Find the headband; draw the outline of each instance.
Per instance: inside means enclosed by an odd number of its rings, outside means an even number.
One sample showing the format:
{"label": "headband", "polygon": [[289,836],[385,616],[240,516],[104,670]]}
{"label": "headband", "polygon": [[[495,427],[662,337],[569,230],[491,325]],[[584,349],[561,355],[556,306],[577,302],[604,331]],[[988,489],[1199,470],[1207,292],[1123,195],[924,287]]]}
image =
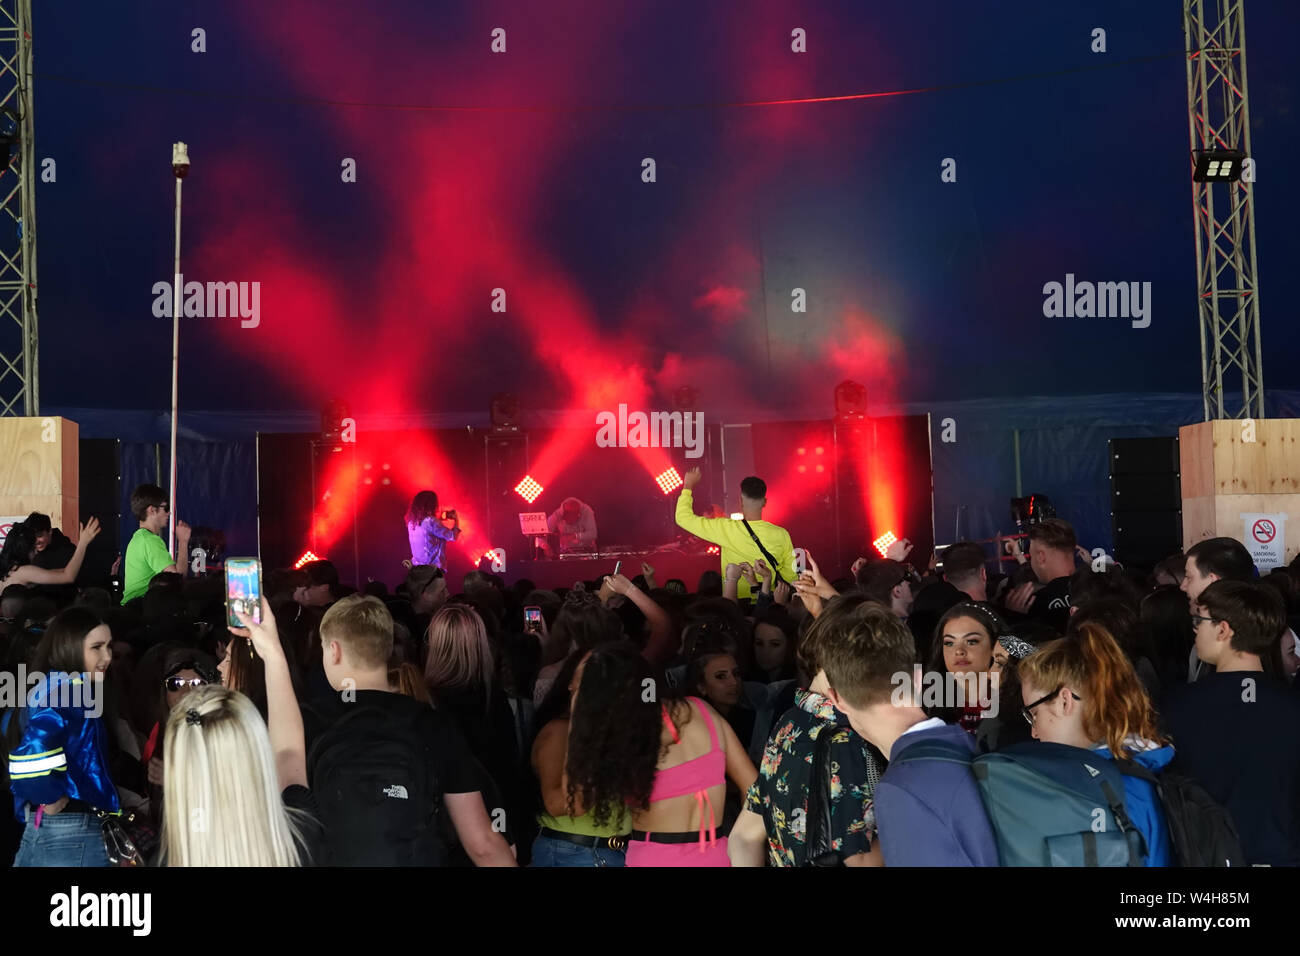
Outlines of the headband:
{"label": "headband", "polygon": [[1036,647],[1010,634],[998,637],[998,641],[1011,657],[1021,660],[1036,651]]}
{"label": "headband", "polygon": [[977,603],[967,601],[955,605],[949,610],[949,614],[959,609],[964,613],[971,612],[970,616],[976,617],[982,620],[992,636],[1000,639],[1004,635],[1010,635],[1011,629],[1002,617],[989,608]]}

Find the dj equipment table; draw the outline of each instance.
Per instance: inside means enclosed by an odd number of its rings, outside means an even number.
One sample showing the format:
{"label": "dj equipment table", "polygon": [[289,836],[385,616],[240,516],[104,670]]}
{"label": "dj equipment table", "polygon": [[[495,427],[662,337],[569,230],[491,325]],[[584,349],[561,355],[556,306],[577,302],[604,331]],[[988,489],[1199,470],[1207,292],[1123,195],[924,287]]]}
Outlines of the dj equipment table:
{"label": "dj equipment table", "polygon": [[701,574],[706,571],[722,572],[718,554],[687,553],[677,550],[648,549],[642,550],[607,552],[590,556],[575,556],[558,559],[510,561],[506,580],[531,579],[540,588],[571,587],[575,581],[593,580],[613,573],[616,562],[621,562],[620,573],[630,579],[641,573],[641,564],[644,560],[655,569],[655,583],[661,587],[670,579],[678,578],[685,582],[688,592],[695,593]]}

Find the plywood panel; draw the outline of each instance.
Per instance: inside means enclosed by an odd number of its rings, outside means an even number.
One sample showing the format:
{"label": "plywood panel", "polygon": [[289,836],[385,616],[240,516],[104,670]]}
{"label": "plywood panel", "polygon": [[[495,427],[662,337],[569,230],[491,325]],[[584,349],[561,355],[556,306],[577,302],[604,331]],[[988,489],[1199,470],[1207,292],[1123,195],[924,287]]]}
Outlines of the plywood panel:
{"label": "plywood panel", "polygon": [[61,418],[20,417],[16,418],[0,418],[0,495],[52,495],[77,493],[77,426]]}
{"label": "plywood panel", "polygon": [[1242,540],[1245,532],[1241,514],[1248,513],[1286,514],[1286,547],[1283,558],[1288,562],[1300,551],[1300,494],[1283,494],[1279,495],[1223,495],[1214,497],[1217,535],[1231,537]]}
{"label": "plywood panel", "polygon": [[1183,546],[1184,552],[1199,541],[1218,536],[1215,512],[1215,498],[1209,494],[1194,498],[1184,498],[1182,504],[1183,536]]}
{"label": "plywood panel", "polygon": [[1213,426],[1213,474],[1215,494],[1277,494],[1300,493],[1300,420],[1295,419],[1253,420],[1253,430],[1247,421],[1214,421]]}
{"label": "plywood panel", "polygon": [[34,511],[49,515],[53,526],[62,529],[67,536],[75,542],[77,538],[79,500],[75,497],[60,495],[0,495],[0,514],[18,517],[25,517]]}
{"label": "plywood panel", "polygon": [[1186,500],[1210,496],[1215,493],[1214,476],[1213,422],[1203,422],[1179,428],[1180,476],[1182,493],[1184,500],[1184,516],[1187,511]]}

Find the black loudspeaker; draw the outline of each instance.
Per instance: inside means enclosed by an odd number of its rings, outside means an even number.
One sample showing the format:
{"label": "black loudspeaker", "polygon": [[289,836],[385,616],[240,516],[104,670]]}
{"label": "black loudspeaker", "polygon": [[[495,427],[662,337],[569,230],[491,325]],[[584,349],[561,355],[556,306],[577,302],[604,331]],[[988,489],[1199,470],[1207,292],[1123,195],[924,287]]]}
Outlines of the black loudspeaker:
{"label": "black loudspeaker", "polygon": [[1141,567],[1152,567],[1161,560],[1180,551],[1182,547],[1181,491],[1178,438],[1174,437],[1110,439],[1109,444],[1112,532],[1116,559],[1123,564]]}
{"label": "black loudspeaker", "polygon": [[[79,520],[84,522],[93,516],[100,522],[102,530],[88,548],[77,583],[83,586],[109,587],[112,563],[123,550],[121,510],[122,505],[120,440],[112,439],[80,439],[78,443],[79,461]],[[71,538],[76,529],[63,529]]]}
{"label": "black loudspeaker", "polygon": [[520,542],[522,537],[518,515],[523,512],[544,510],[540,498],[529,504],[514,489],[529,472],[530,463],[528,434],[521,431],[488,432],[484,437],[485,469],[485,523],[488,530],[488,540],[492,542]]}

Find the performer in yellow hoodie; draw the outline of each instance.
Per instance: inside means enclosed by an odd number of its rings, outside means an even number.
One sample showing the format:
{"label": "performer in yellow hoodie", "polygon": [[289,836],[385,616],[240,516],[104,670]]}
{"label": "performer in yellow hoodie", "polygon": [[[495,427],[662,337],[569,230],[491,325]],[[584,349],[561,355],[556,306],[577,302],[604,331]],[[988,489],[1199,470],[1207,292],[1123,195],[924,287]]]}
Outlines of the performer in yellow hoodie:
{"label": "performer in yellow hoodie", "polygon": [[[792,584],[796,579],[792,541],[786,529],[761,519],[766,502],[766,483],[757,477],[747,477],[740,483],[743,520],[727,518],[703,518],[694,513],[693,489],[701,479],[701,471],[697,466],[686,473],[683,487],[676,506],[676,524],[701,539],[721,546],[721,568],[725,569],[728,564],[754,563],[761,558],[774,567],[785,581]],[[749,583],[742,577],[738,584],[738,598],[750,597]],[[766,550],[771,559],[765,558],[762,549]]]}

